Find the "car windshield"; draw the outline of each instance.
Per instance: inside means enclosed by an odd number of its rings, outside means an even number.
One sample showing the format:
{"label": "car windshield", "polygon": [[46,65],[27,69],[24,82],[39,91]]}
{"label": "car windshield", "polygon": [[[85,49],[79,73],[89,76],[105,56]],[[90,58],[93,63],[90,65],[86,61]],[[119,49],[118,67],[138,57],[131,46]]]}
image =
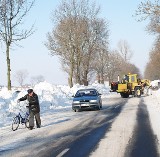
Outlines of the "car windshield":
{"label": "car windshield", "polygon": [[97,92],[94,90],[81,90],[77,91],[77,92],[75,96],[76,97],[89,96],[97,96]]}

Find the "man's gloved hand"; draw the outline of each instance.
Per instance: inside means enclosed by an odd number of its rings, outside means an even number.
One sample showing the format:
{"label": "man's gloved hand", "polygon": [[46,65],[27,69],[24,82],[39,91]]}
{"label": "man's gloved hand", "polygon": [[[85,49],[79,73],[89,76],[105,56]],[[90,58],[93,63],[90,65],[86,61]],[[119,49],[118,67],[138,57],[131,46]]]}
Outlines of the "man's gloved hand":
{"label": "man's gloved hand", "polygon": [[18,98],[17,103],[20,103],[20,100]]}

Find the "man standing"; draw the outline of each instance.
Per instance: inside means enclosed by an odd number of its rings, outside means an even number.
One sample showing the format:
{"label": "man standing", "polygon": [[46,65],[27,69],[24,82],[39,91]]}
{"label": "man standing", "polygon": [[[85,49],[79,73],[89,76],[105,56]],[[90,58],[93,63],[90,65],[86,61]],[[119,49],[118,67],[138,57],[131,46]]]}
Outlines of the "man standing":
{"label": "man standing", "polygon": [[29,104],[29,127],[30,125],[29,129],[32,130],[34,126],[34,118],[35,116],[37,128],[40,128],[41,126],[40,112],[40,108],[39,101],[37,94],[36,95],[33,91],[33,89],[29,89],[27,90],[28,94],[27,94],[23,97],[19,99],[18,98],[18,102],[26,100],[28,100]]}

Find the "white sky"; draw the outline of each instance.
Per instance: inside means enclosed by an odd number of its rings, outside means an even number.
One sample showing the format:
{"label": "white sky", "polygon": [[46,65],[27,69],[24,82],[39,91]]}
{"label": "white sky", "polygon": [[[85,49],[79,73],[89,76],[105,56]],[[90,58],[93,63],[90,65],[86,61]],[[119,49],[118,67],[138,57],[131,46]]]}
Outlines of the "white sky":
{"label": "white sky", "polygon": [[[45,1],[41,0],[36,2],[35,6],[31,10],[30,14],[26,20],[25,26],[28,27],[35,23],[35,27],[36,31],[32,36],[20,43],[19,44],[24,48],[17,47],[13,47],[11,51],[11,69],[12,85],[17,85],[13,77],[16,71],[26,69],[29,73],[28,80],[26,80],[26,83],[30,83],[30,79],[32,76],[43,75],[46,80],[47,81],[54,84],[67,84],[67,75],[62,71],[58,58],[49,56],[49,52],[43,43],[46,41],[46,36],[47,32],[50,32],[52,28],[52,24],[50,19],[51,13],[56,7],[59,3],[59,0],[49,1]],[[129,44],[134,54],[132,60],[132,61],[143,73],[145,65],[148,60],[148,53],[152,46],[153,40],[153,36],[149,35],[145,31],[146,22],[139,23],[132,17],[137,7],[140,2],[140,0],[129,1],[127,0],[118,1],[114,0],[96,0],[97,5],[101,5],[101,12],[100,16],[105,18],[109,21],[109,25],[110,37],[109,36],[110,44],[110,48],[114,50],[117,46],[117,44],[121,39],[126,40]],[[7,76],[5,52],[4,49],[0,51],[0,85],[7,85]]]}

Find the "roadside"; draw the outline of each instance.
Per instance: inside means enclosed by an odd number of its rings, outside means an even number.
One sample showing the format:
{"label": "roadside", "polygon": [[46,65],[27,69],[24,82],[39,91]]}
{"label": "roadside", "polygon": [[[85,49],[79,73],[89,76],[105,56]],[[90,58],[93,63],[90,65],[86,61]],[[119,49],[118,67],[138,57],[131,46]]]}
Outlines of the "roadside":
{"label": "roadside", "polygon": [[129,142],[126,150],[125,157],[159,157],[159,155],[157,149],[157,137],[154,135],[152,127],[150,122],[149,115],[147,108],[147,107],[144,103],[143,99],[142,97],[140,104],[138,105],[137,118],[136,117],[137,121],[134,130],[133,135]]}
{"label": "roadside", "polygon": [[148,106],[147,107],[149,115],[150,122],[152,127],[155,138],[158,141],[156,141],[158,145],[157,146],[159,154],[160,154],[160,91],[152,91],[152,95],[148,96],[150,97],[145,97],[144,99],[144,103]]}
{"label": "roadside", "polygon": [[[129,98],[127,103],[121,113],[116,119],[114,123],[113,123],[109,133],[106,133],[105,137],[101,140],[97,147],[97,148],[93,153],[92,151],[91,157],[101,156],[102,157],[110,156],[111,157],[123,157],[128,155],[130,156],[134,156],[138,155],[143,156],[142,153],[146,156],[150,155],[159,156],[160,152],[160,96],[159,91],[152,91],[152,95],[147,96],[143,96],[140,98]],[[152,146],[148,145],[152,144]],[[148,150],[146,150],[147,148],[148,146]],[[137,126],[138,128],[135,127]]]}

